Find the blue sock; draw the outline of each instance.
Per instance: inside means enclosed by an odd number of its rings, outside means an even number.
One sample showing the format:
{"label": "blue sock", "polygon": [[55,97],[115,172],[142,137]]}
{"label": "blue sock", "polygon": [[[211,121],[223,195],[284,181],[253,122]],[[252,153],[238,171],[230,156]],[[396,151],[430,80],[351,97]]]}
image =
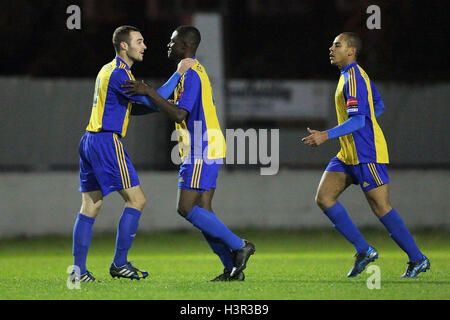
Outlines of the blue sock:
{"label": "blue sock", "polygon": [[338,201],[336,204],[324,211],[324,212],[333,223],[335,228],[350,242],[353,244],[358,254],[359,253],[363,253],[367,251],[369,247],[369,245],[348,215],[344,207]]}
{"label": "blue sock", "polygon": [[402,250],[406,252],[411,262],[415,263],[420,261],[423,259],[423,255],[417,246],[412,236],[409,232],[401,217],[395,209],[393,209],[382,217],[380,220],[386,228],[390,234],[392,238],[399,246]]}
{"label": "blue sock", "polygon": [[242,248],[244,243],[242,239],[238,237],[233,233],[214,215],[205,209],[201,208],[195,205],[186,217],[186,219],[203,232],[214,238],[220,239],[226,246],[232,250],[236,250]]}
{"label": "blue sock", "polygon": [[[234,266],[233,262],[233,258],[230,249],[219,239],[217,239],[213,238],[203,231],[202,233],[214,253],[218,255],[225,269],[230,270],[232,270]],[[211,211],[211,214],[215,215],[215,213]]]}
{"label": "blue sock", "polygon": [[125,207],[121,217],[119,223],[117,230],[116,243],[116,249],[115,256],[113,261],[115,265],[119,267],[125,265],[127,262],[127,256],[128,252],[132,245],[134,238],[136,235],[139,223],[139,219],[141,215],[140,211],[136,209],[128,207]]}
{"label": "blue sock", "polygon": [[80,269],[80,274],[86,273],[86,261],[89,248],[92,236],[92,227],[95,221],[95,218],[89,217],[78,212],[77,218],[74,225],[73,234],[73,247],[74,265]]}

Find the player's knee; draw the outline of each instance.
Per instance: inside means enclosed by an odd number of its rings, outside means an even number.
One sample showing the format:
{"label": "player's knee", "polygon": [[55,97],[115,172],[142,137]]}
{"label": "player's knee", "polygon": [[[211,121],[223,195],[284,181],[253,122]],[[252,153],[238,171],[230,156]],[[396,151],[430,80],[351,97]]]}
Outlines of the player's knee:
{"label": "player's knee", "polygon": [[330,208],[330,204],[333,203],[333,200],[323,194],[319,193],[317,193],[315,197],[315,202],[322,210],[326,210],[329,206]]}
{"label": "player's knee", "polygon": [[189,213],[185,208],[178,206],[177,208],[177,212],[181,217],[185,218],[188,214]]}
{"label": "player's knee", "polygon": [[143,210],[145,206],[146,206],[147,202],[147,197],[144,195],[142,195],[142,198],[138,201],[140,201],[139,203],[142,208]]}
{"label": "player's knee", "polygon": [[192,206],[187,204],[179,203],[177,207],[177,213],[181,216],[185,218],[189,213],[192,209]]}
{"label": "player's knee", "polygon": [[134,208],[140,211],[143,211],[147,201],[145,196],[142,193],[142,195],[135,197],[132,198],[126,201],[126,206]]}
{"label": "player's knee", "polygon": [[144,208],[147,202],[147,201],[146,197],[142,194],[142,195],[135,199],[133,205],[140,211],[142,211]]}
{"label": "player's knee", "polygon": [[391,207],[390,203],[383,203],[373,202],[371,203],[369,202],[372,210],[375,215],[380,218],[384,216],[387,213],[392,210],[392,205]]}
{"label": "player's knee", "polygon": [[213,212],[213,210],[210,202],[202,201],[201,201],[198,206],[201,208],[202,208],[210,212]]}
{"label": "player's knee", "polygon": [[83,201],[81,207],[80,212],[84,215],[95,218],[99,213],[101,209],[103,201],[101,200],[100,200],[96,202],[91,202]]}

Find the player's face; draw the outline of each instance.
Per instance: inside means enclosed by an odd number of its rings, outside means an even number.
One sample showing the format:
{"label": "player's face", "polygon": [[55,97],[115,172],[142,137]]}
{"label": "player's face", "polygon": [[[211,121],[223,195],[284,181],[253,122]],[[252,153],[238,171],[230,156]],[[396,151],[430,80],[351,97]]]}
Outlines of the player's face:
{"label": "player's face", "polygon": [[129,35],[129,39],[130,37],[127,53],[127,55],[131,60],[136,61],[143,61],[143,59],[144,53],[147,48],[145,44],[144,45],[144,41],[143,37],[140,32],[135,31],[131,31]]}
{"label": "player's face", "polygon": [[184,45],[182,39],[178,36],[178,32],[174,31],[171,37],[170,41],[167,45],[168,49],[168,58],[172,60],[176,61],[180,60],[184,58]]}
{"label": "player's face", "polygon": [[334,40],[332,45],[329,49],[329,55],[330,63],[340,68],[341,68],[348,64],[349,58],[349,52],[350,48],[347,45],[347,43],[345,39],[346,35],[338,35]]}

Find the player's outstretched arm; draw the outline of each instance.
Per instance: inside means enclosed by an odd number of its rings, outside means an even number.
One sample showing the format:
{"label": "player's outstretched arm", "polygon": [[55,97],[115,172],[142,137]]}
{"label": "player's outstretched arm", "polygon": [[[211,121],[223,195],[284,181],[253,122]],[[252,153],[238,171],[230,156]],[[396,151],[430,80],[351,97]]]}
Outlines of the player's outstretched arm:
{"label": "player's outstretched arm", "polygon": [[[166,83],[157,90],[157,93],[165,99],[167,99],[172,94],[176,87],[181,76],[197,62],[191,58],[185,58],[180,61],[177,67],[176,71],[169,79]],[[142,115],[155,112],[159,112],[159,110],[150,99],[146,96],[142,96],[139,102],[134,104],[131,114],[134,115]]]}
{"label": "player's outstretched arm", "polygon": [[323,143],[329,139],[327,130],[325,131],[311,130],[308,126],[307,130],[310,134],[309,136],[302,138],[302,142],[312,147],[316,147]]}
{"label": "player's outstretched arm", "polygon": [[148,96],[155,106],[160,110],[164,112],[175,122],[180,123],[187,117],[188,113],[187,111],[178,107],[174,104],[168,101],[163,97],[147,83],[143,81],[137,81],[127,80],[126,84],[121,87],[125,89],[125,93],[131,96],[138,95],[144,95]]}
{"label": "player's outstretched arm", "polygon": [[328,140],[332,139],[349,134],[362,128],[365,124],[365,115],[355,115],[340,125],[334,128],[324,131],[311,130],[310,128],[306,128],[310,134],[309,136],[302,138],[302,142],[310,146],[314,147],[318,146]]}
{"label": "player's outstretched arm", "polygon": [[194,59],[190,58],[185,58],[180,61],[177,67],[177,70],[167,82],[157,90],[158,94],[162,96],[162,97],[166,99],[169,98],[175,89],[181,76],[191,68],[196,62]]}

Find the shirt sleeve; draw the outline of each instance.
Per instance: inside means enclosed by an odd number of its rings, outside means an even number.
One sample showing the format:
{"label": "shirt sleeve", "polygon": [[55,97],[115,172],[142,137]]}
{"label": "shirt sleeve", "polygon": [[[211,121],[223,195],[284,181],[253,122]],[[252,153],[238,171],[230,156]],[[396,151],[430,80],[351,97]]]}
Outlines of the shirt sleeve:
{"label": "shirt sleeve", "polygon": [[165,99],[169,98],[175,89],[181,76],[181,75],[176,72],[168,79],[168,80],[165,84],[158,89],[157,92]]}
{"label": "shirt sleeve", "polygon": [[385,106],[379,93],[372,81],[370,81],[372,93],[374,109],[374,113],[376,118],[384,112],[385,108]]}
{"label": "shirt sleeve", "polygon": [[[159,110],[147,96],[143,96],[143,100],[146,100],[143,104],[139,102],[134,103],[132,108],[131,115],[143,115],[155,112],[159,112]],[[162,96],[166,100],[173,92],[181,76],[176,71],[167,82],[157,90],[158,94]]]}
{"label": "shirt sleeve", "polygon": [[334,128],[327,130],[329,138],[330,139],[332,139],[346,135],[347,135],[364,127],[366,117],[363,115],[355,115],[351,117],[346,121],[340,125]]}
{"label": "shirt sleeve", "polygon": [[200,95],[201,89],[201,81],[197,73],[190,68],[185,74],[183,89],[181,96],[176,103],[178,107],[184,109],[190,113],[193,109],[197,100]]}
{"label": "shirt sleeve", "polygon": [[348,72],[348,77],[346,82],[344,86],[344,95],[346,102],[347,109],[347,113],[349,117],[356,115],[361,115],[370,116],[370,109],[368,101],[368,93],[365,80],[354,68],[350,68]]}

